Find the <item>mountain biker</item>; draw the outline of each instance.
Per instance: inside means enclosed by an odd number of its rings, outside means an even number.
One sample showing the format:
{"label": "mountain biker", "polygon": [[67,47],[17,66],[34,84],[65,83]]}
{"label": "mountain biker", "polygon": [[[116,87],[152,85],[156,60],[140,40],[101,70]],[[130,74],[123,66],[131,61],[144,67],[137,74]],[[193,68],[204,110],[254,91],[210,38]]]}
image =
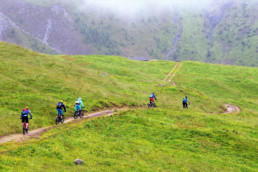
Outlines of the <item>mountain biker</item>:
{"label": "mountain biker", "polygon": [[188,96],[185,96],[182,101],[183,107],[183,108],[187,108],[188,110],[188,102],[190,106],[190,103],[187,97]]}
{"label": "mountain biker", "polygon": [[21,114],[20,119],[22,119],[22,123],[23,127],[25,122],[25,127],[27,134],[28,132],[28,122],[29,124],[28,114],[30,114],[31,118],[29,119],[32,119],[32,115],[30,111],[29,110],[28,106],[27,106],[22,110]]}
{"label": "mountain biker", "polygon": [[154,97],[156,101],[157,100],[154,94],[154,93],[155,92],[151,93],[150,98],[149,96],[150,103],[154,102]]}
{"label": "mountain biker", "polygon": [[65,105],[64,105],[62,100],[60,100],[57,105],[56,107],[57,111],[57,115],[56,118],[58,118],[59,113],[62,120],[63,117],[63,112],[62,107],[64,110],[64,112],[66,112],[66,108]]}
{"label": "mountain biker", "polygon": [[76,101],[75,102],[75,111],[78,111],[78,109],[81,114],[81,109],[85,107],[84,106],[81,98],[80,98]]}

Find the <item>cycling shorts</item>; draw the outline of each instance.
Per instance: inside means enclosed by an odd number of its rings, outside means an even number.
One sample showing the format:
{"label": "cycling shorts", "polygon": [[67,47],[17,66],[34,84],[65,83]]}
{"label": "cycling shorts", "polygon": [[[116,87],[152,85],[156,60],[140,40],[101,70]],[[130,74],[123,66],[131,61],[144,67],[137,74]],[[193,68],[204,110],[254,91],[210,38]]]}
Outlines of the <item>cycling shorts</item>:
{"label": "cycling shorts", "polygon": [[154,102],[154,98],[150,98],[152,97],[149,98],[150,102]]}
{"label": "cycling shorts", "polygon": [[23,116],[22,119],[22,123],[29,123],[28,116]]}

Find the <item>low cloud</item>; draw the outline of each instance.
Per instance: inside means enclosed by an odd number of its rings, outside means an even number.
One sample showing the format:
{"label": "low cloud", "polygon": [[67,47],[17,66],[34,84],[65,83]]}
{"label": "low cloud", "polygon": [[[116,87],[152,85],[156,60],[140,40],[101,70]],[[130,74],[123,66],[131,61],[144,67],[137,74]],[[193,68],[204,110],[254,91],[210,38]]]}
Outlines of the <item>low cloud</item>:
{"label": "low cloud", "polygon": [[201,9],[211,5],[214,1],[215,0],[84,0],[84,6],[86,7],[90,7],[94,9],[100,9],[112,11],[121,14],[131,15],[136,13],[143,12],[141,13],[151,12],[150,10],[154,9],[157,10],[161,10],[165,8],[184,8],[197,9]]}

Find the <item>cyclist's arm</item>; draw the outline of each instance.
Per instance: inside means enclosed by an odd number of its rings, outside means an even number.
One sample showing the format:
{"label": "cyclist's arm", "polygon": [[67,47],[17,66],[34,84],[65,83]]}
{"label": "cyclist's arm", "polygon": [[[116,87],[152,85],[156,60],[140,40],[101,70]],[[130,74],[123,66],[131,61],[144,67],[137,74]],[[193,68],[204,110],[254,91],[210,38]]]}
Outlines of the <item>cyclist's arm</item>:
{"label": "cyclist's arm", "polygon": [[32,120],[32,115],[30,111],[29,110],[28,115],[29,113]]}
{"label": "cyclist's arm", "polygon": [[157,99],[155,95],[153,95],[155,99],[156,101]]}
{"label": "cyclist's arm", "polygon": [[66,108],[64,104],[63,105],[64,110],[66,113]]}
{"label": "cyclist's arm", "polygon": [[81,106],[84,107],[83,103],[84,102],[80,101]]}

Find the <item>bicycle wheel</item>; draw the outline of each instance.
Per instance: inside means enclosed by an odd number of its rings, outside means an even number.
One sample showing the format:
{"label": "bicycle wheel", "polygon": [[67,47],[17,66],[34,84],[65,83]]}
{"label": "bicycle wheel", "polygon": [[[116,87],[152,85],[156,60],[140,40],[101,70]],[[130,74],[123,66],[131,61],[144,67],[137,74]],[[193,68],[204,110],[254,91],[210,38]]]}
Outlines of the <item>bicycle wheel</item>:
{"label": "bicycle wheel", "polygon": [[80,118],[82,118],[84,115],[84,110],[81,110],[80,114]]}
{"label": "bicycle wheel", "polygon": [[79,111],[76,111],[74,114],[74,118],[77,119],[79,115]]}
{"label": "bicycle wheel", "polygon": [[65,117],[63,115],[62,118],[61,123],[65,123],[64,122]]}
{"label": "bicycle wheel", "polygon": [[23,133],[25,136],[26,131],[25,126],[25,122],[23,125]]}
{"label": "bicycle wheel", "polygon": [[59,123],[59,117],[57,117],[56,120],[56,125],[60,124]]}

